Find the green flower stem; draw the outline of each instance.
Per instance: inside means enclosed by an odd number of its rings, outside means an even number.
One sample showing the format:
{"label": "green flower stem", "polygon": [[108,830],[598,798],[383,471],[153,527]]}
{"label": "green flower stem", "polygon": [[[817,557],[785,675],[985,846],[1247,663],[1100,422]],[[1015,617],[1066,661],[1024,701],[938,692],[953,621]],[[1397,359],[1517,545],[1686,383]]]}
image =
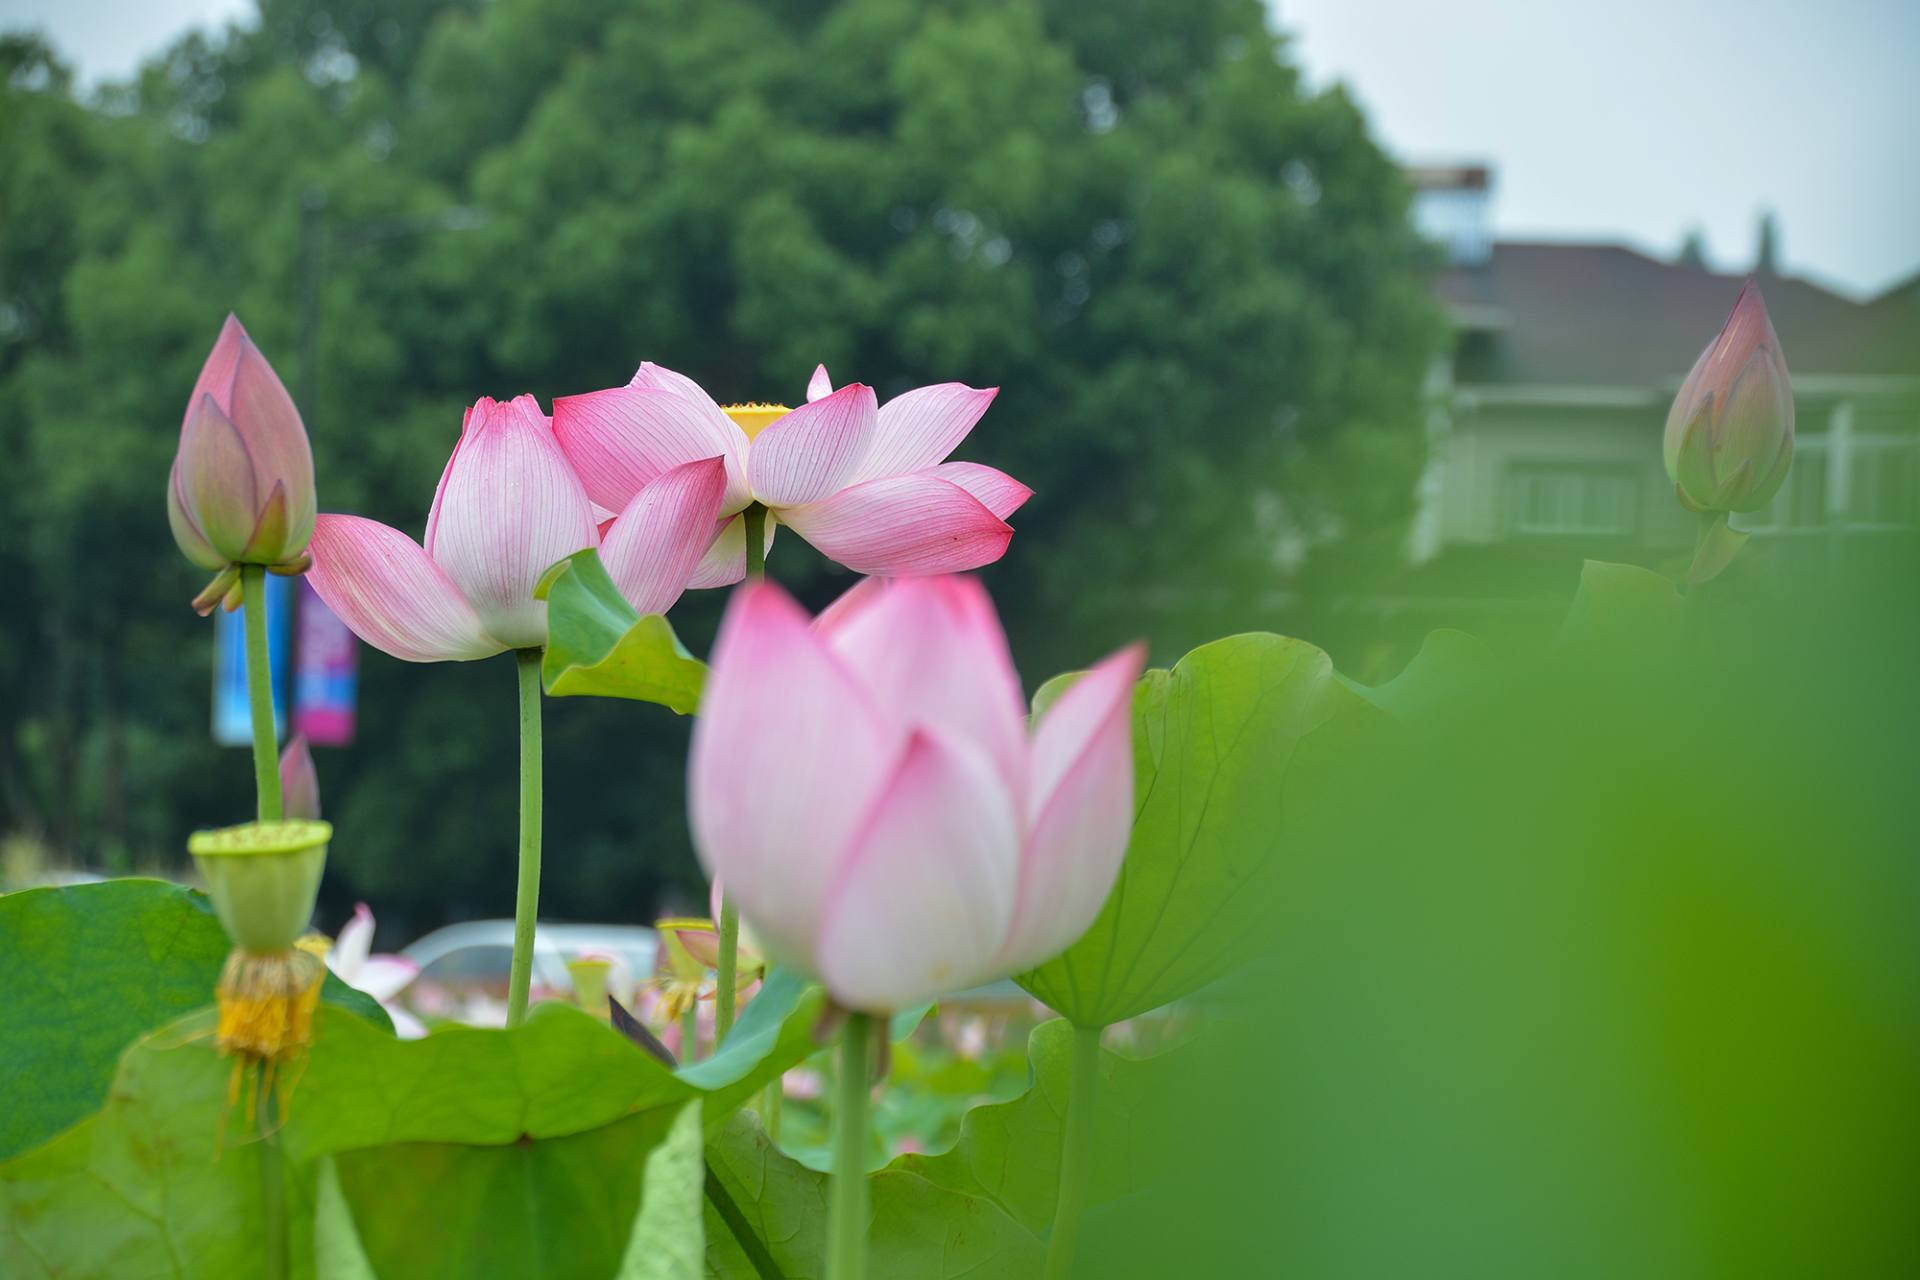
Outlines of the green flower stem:
{"label": "green flower stem", "polygon": [[784,1074],[775,1077],[766,1087],[764,1117],[764,1127],[769,1139],[777,1144],[781,1135],[783,1105],[784,1099]]}
{"label": "green flower stem", "polygon": [[516,650],[519,681],[519,723],[520,769],[518,885],[516,896],[514,942],[509,988],[507,1026],[518,1026],[525,1018],[529,1000],[539,890],[542,822],[541,668],[542,652],[538,647]]}
{"label": "green flower stem", "polygon": [[[719,922],[719,950],[716,984],[716,1051],[735,1022],[737,1002],[738,952],[739,923],[737,909],[730,897],[723,892]],[[749,505],[743,513],[743,532],[745,547],[747,581],[760,581],[764,576],[764,544],[766,508],[757,502]]]}
{"label": "green flower stem", "polygon": [[[263,822],[280,821],[284,815],[278,757],[267,624],[265,566],[246,564],[239,566],[256,790],[257,819]],[[261,1223],[267,1280],[284,1280],[290,1273],[289,1231],[287,1218],[284,1161],[278,1143],[274,1094],[271,1086],[263,1086],[259,1115],[260,1129],[258,1156],[261,1187]]]}
{"label": "green flower stem", "polygon": [[1104,1028],[1075,1026],[1067,1109],[1065,1120],[1055,1214],[1044,1271],[1045,1280],[1063,1280],[1072,1272],[1073,1258],[1086,1201],[1087,1187],[1092,1165],[1095,1128],[1095,1098],[1097,1087],[1101,1037]]}
{"label": "green flower stem", "polygon": [[283,819],[283,804],[278,759],[266,614],[265,567],[247,563],[240,566],[244,615],[245,645],[257,796],[257,818],[264,823]]}
{"label": "green flower stem", "polygon": [[826,1280],[865,1280],[867,1255],[868,1191],[866,1176],[869,1075],[878,1018],[855,1011],[848,1016],[842,1039],[841,1059],[832,1118],[833,1158],[829,1210]]}
{"label": "green flower stem", "polygon": [[681,1050],[680,1059],[682,1063],[690,1063],[696,1060],[699,1037],[698,1001],[691,1001],[680,1015],[681,1037]]}
{"label": "green flower stem", "polygon": [[719,927],[719,949],[717,975],[715,1049],[723,1042],[734,1024],[736,1014],[739,922],[737,909],[729,896],[723,894]]}

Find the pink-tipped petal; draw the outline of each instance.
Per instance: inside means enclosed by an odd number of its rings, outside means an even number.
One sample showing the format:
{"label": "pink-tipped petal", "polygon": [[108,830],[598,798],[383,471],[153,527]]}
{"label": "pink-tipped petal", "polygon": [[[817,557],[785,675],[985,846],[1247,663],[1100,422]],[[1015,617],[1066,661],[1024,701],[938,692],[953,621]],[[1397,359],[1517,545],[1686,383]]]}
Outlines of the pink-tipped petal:
{"label": "pink-tipped petal", "polygon": [[375,928],[375,922],[370,908],[363,902],[357,904],[353,915],[341,928],[327,954],[327,964],[335,974],[350,985],[356,985],[370,954]]}
{"label": "pink-tipped petal", "polygon": [[261,500],[254,463],[242,434],[210,394],[203,394],[184,425],[174,466],[176,488],[183,505],[205,539],[226,562],[241,560],[259,518]]}
{"label": "pink-tipped petal", "polygon": [[545,603],[532,598],[533,587],[552,564],[577,550],[597,545],[598,535],[589,499],[554,439],[553,431],[532,396],[521,396],[506,406],[484,398],[475,404],[443,478],[428,525],[425,550],[459,587],[491,636],[511,648],[538,647],[546,641]]}
{"label": "pink-tipped petal", "polygon": [[183,420],[192,415],[204,395],[211,395],[224,413],[230,409],[233,381],[242,353],[252,345],[250,337],[236,315],[228,313],[215,343],[204,362],[190,395]]}
{"label": "pink-tipped petal", "polygon": [[[689,589],[706,589],[733,585],[744,580],[746,566],[744,517],[739,514],[723,519],[718,526],[718,533],[697,565],[687,585]],[[778,522],[770,515],[764,520],[763,560],[771,551]]]}
{"label": "pink-tipped petal", "polygon": [[306,735],[296,732],[281,755],[279,765],[284,816],[289,819],[317,819],[322,816],[317,772]]}
{"label": "pink-tipped petal", "polygon": [[917,731],[862,827],[836,877],[819,944],[819,975],[835,1001],[852,1009],[888,1013],[994,977],[994,960],[1011,921],[1019,873],[1019,822],[1010,796],[987,760],[966,745]]}
{"label": "pink-tipped petal", "polygon": [[718,456],[725,459],[728,480],[725,511],[741,510],[749,501],[745,466],[746,436],[703,392],[698,397],[651,383],[559,398],[554,401],[553,429],[556,438],[593,502],[610,511],[621,511],[639,490],[675,466]]}
{"label": "pink-tipped petal", "polygon": [[1003,631],[986,590],[971,578],[943,576],[883,581],[871,578],[851,593],[856,600],[833,606],[816,621],[815,627],[895,719],[970,742],[994,762],[1004,785],[1016,796],[1023,793],[1028,772],[1024,699]]}
{"label": "pink-tipped petal", "polygon": [[1004,553],[1014,530],[971,494],[953,483],[924,472],[869,481],[849,488],[824,501],[780,511],[780,519],[828,557],[857,572],[885,576],[908,576],[962,572],[994,562]]}
{"label": "pink-tipped petal", "polygon": [[432,561],[420,546],[395,529],[360,517],[326,514],[319,516],[310,549],[315,562],[306,577],[328,607],[363,641],[395,657],[414,662],[478,659],[508,647],[487,633],[479,617],[446,572]]}
{"label": "pink-tipped petal", "polygon": [[633,608],[641,614],[664,613],[675,603],[715,538],[727,485],[725,461],[717,457],[679,465],[641,489],[607,531],[601,546],[601,558],[610,576]]}
{"label": "pink-tipped petal", "polygon": [[1003,472],[991,467],[971,462],[947,462],[928,469],[926,473],[957,485],[973,495],[997,517],[1004,520],[1021,507],[1033,495],[1031,488]]}
{"label": "pink-tipped petal", "polygon": [[748,457],[748,476],[753,496],[770,507],[785,507],[820,501],[846,485],[863,462],[877,426],[876,400],[871,388],[857,382],[793,410],[772,423],[754,439]]}
{"label": "pink-tipped petal", "polygon": [[913,389],[891,400],[878,410],[878,424],[873,444],[854,479],[859,481],[905,474],[930,468],[946,459],[972,429],[997,395],[998,388],[975,389],[956,382]]}
{"label": "pink-tipped petal", "polygon": [[1004,971],[1019,972],[1047,960],[1073,943],[1095,919],[1112,889],[1125,854],[1133,818],[1132,694],[1145,659],[1144,646],[1134,645],[1107,658],[1064,693],[1041,722],[1034,743],[1032,787],[1028,794],[1029,825],[1014,919],[998,959]]}
{"label": "pink-tipped petal", "polygon": [[247,443],[262,493],[278,482],[286,487],[288,508],[285,550],[294,555],[306,545],[316,513],[314,470],[310,446],[299,412],[278,376],[264,356],[249,340],[244,344],[234,370],[228,414]]}
{"label": "pink-tipped petal", "polygon": [[692,378],[646,360],[637,369],[628,385],[635,388],[661,390],[718,408],[713,398]]}
{"label": "pink-tipped petal", "polygon": [[809,969],[816,968],[813,947],[831,880],[889,771],[902,736],[811,628],[804,613],[777,585],[758,581],[736,591],[719,632],[690,750],[688,807],[697,850],[707,874],[723,880],[771,954]]}
{"label": "pink-tipped petal", "polygon": [[832,383],[825,365],[819,363],[811,376],[807,388],[807,400],[811,402],[821,399],[832,393],[833,389]]}

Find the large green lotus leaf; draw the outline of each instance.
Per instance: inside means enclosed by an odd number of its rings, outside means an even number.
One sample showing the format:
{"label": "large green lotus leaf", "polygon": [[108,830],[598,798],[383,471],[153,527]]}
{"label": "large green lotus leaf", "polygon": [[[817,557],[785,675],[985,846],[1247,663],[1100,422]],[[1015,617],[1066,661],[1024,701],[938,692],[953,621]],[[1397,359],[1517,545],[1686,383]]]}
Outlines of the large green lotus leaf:
{"label": "large green lotus leaf", "polygon": [[1379,686],[1364,686],[1342,679],[1343,683],[1367,701],[1404,721],[1427,719],[1440,714],[1485,686],[1496,664],[1492,653],[1484,642],[1466,632],[1444,628],[1429,632],[1415,656],[1395,678]]}
{"label": "large green lotus leaf", "polygon": [[[124,1055],[103,1108],[43,1146],[0,1164],[0,1274],[13,1280],[59,1277],[160,1277],[216,1280],[265,1274],[260,1219],[259,1144],[236,1141],[231,1124],[223,1129],[233,1065],[211,1046],[211,1014],[192,1015],[136,1042]],[[311,1174],[296,1168],[289,1179],[290,1242],[296,1277],[311,1275]],[[347,1015],[326,1011],[343,1021],[364,1025]]]}
{"label": "large green lotus leaf", "polygon": [[1685,637],[1688,619],[1687,601],[1670,579],[1639,566],[1589,560],[1583,564],[1579,590],[1563,624],[1561,643],[1577,650],[1615,650],[1629,655],[1649,651],[1672,651]]}
{"label": "large green lotus leaf", "polygon": [[616,1280],[699,1280],[703,1277],[705,1185],[704,1133],[699,1105],[688,1104],[674,1120],[665,1137],[648,1155],[642,1183],[642,1198]]}
{"label": "large green lotus leaf", "polygon": [[543,684],[548,695],[617,697],[657,703],[685,715],[696,710],[706,674],[706,666],[686,651],[663,615],[640,616],[620,594],[594,549],[585,549],[555,564],[536,587],[535,595],[548,601],[548,639],[542,669]]}
{"label": "large green lotus leaf", "polygon": [[825,1003],[824,991],[795,970],[776,966],[769,973],[720,1048],[706,1059],[679,1067],[678,1078],[700,1089],[715,1093],[722,1103],[737,1096],[742,1100],[774,1077],[776,1073],[805,1059],[821,1046],[812,1037]]}
{"label": "large green lotus leaf", "polygon": [[[1302,786],[1290,773],[1300,742],[1340,715],[1379,715],[1337,680],[1327,654],[1303,641],[1267,634],[1245,634],[1200,646],[1169,670],[1150,670],[1140,680],[1132,703],[1136,813],[1125,863],[1105,906],[1085,935],[1060,956],[1016,979],[1036,997],[1081,1026],[1109,1025],[1188,995],[1225,974],[1258,946],[1283,874]],[[1042,716],[1072,677],[1060,677],[1036,694],[1036,716]]]}
{"label": "large green lotus leaf", "polygon": [[[802,1165],[771,1143],[749,1114],[738,1114],[707,1144],[709,1214],[708,1272],[727,1280],[819,1280],[824,1272],[828,1176]],[[986,1198],[942,1186],[905,1169],[889,1168],[868,1176],[872,1218],[868,1236],[870,1275],[895,1280],[1021,1280],[1038,1275],[1045,1248],[1036,1236]]]}
{"label": "large green lotus leaf", "polygon": [[[33,889],[0,896],[0,1091],[0,1159],[31,1147],[64,1130],[103,1104],[121,1052],[141,1035],[209,1003],[230,945],[205,894],[156,879],[122,879],[70,887]],[[328,975],[322,997],[368,1020],[367,1033],[390,1037],[391,1023],[377,1002]]]}
{"label": "large green lotus leaf", "polygon": [[[1054,1215],[1062,1138],[1071,1072],[1074,1029],[1065,1019],[1055,1019],[1036,1028],[1029,1037],[1030,1088],[1009,1102],[973,1107],[963,1119],[959,1139],[951,1150],[936,1156],[905,1155],[888,1167],[966,1194],[991,1200],[1037,1236],[1048,1232]],[[1148,1058],[1131,1058],[1103,1049],[1095,1092],[1096,1144],[1088,1206],[1130,1195],[1152,1185],[1168,1142],[1177,1140],[1177,1118],[1152,1102],[1178,1074],[1185,1057],[1179,1048]]]}

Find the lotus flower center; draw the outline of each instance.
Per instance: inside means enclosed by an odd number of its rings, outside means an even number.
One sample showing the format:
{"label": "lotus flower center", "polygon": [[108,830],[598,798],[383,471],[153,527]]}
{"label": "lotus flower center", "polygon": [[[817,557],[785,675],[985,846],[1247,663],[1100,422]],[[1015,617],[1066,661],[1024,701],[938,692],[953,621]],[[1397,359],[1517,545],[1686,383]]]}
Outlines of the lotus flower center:
{"label": "lotus flower center", "polygon": [[741,427],[751,441],[770,424],[791,411],[786,405],[756,403],[750,403],[722,406],[722,411]]}

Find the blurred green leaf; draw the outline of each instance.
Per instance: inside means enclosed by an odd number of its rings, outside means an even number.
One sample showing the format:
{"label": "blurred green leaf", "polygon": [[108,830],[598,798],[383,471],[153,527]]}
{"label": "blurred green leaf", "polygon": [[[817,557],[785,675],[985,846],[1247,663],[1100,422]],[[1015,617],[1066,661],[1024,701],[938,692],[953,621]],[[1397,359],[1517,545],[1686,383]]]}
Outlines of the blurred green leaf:
{"label": "blurred green leaf", "polygon": [[688,1104],[674,1120],[665,1139],[647,1156],[641,1204],[616,1280],[699,1280],[703,1273],[704,1235],[702,1224],[705,1173],[702,1125],[699,1104]]}
{"label": "blurred green leaf", "polygon": [[[31,889],[0,897],[0,983],[0,1074],[8,1102],[0,1111],[0,1158],[31,1147],[79,1120],[102,1104],[121,1052],[143,1034],[211,1001],[230,944],[204,894],[158,879],[123,879],[68,887]],[[365,1018],[367,1035],[391,1039],[391,1022],[376,1001],[327,974],[322,998]]]}
{"label": "blurred green leaf", "polygon": [[[1009,1102],[975,1107],[965,1114],[956,1146],[939,1156],[904,1155],[888,1168],[917,1175],[951,1190],[989,1199],[1036,1235],[1043,1235],[1053,1222],[1063,1127],[1071,1072],[1074,1027],[1062,1018],[1035,1027],[1027,1043],[1032,1085],[1022,1096]],[[1182,1050],[1175,1048],[1152,1058],[1134,1059],[1102,1049],[1094,1106],[1098,1119],[1088,1207],[1138,1192],[1155,1182],[1161,1145],[1172,1139],[1179,1117],[1167,1113],[1154,1101],[1181,1071]]]}
{"label": "blurred green leaf", "polygon": [[722,1045],[708,1058],[678,1068],[679,1078],[700,1089],[726,1092],[729,1097],[744,1087],[749,1094],[790,1065],[798,1063],[821,1046],[813,1039],[813,1029],[824,1006],[824,991],[794,970],[777,967],[771,970]]}
{"label": "blurred green leaf", "polygon": [[[1089,931],[1062,955],[1016,979],[1032,994],[1081,1026],[1107,1025],[1171,1002],[1217,979],[1247,954],[1267,920],[1272,893],[1285,868],[1290,826],[1288,770],[1300,741],[1345,709],[1367,715],[1363,700],[1339,684],[1326,653],[1302,641],[1264,633],[1225,638],[1193,650],[1170,670],[1149,670],[1136,688],[1133,706],[1136,817],[1127,856],[1114,890]],[[1060,677],[1040,689],[1035,712],[1040,715],[1067,685]]]}
{"label": "blurred green leaf", "polygon": [[640,616],[623,598],[592,547],[554,564],[535,589],[536,596],[548,600],[548,641],[541,671],[548,695],[616,697],[662,704],[681,714],[692,714],[698,704],[707,668],[684,649],[664,615]]}
{"label": "blurred green leaf", "polygon": [[1575,649],[1599,649],[1629,655],[1669,649],[1681,641],[1686,629],[1687,603],[1671,579],[1636,565],[1587,560],[1582,567],[1579,591],[1567,614],[1560,642]]}
{"label": "blurred green leaf", "polygon": [[[709,1241],[708,1262],[711,1271],[726,1278],[764,1275],[767,1265],[786,1280],[819,1280],[825,1259],[828,1175],[803,1166],[772,1143],[748,1114],[735,1115],[708,1144],[709,1196],[714,1211],[708,1222],[727,1229]],[[869,1176],[872,1219],[868,1237],[870,1275],[896,1280],[1024,1280],[1037,1274],[1044,1250],[1040,1240],[986,1198],[945,1187],[907,1170],[892,1167]]]}
{"label": "blurred green leaf", "polygon": [[348,1203],[341,1188],[337,1165],[331,1157],[323,1157],[316,1165],[314,1236],[314,1269],[316,1280],[378,1280],[359,1238]]}
{"label": "blurred green leaf", "polygon": [[1483,641],[1466,632],[1444,628],[1429,632],[1415,656],[1395,678],[1379,686],[1363,686],[1341,677],[1342,683],[1369,702],[1406,722],[1430,715],[1464,697],[1470,697],[1476,687],[1484,684],[1495,660]]}

